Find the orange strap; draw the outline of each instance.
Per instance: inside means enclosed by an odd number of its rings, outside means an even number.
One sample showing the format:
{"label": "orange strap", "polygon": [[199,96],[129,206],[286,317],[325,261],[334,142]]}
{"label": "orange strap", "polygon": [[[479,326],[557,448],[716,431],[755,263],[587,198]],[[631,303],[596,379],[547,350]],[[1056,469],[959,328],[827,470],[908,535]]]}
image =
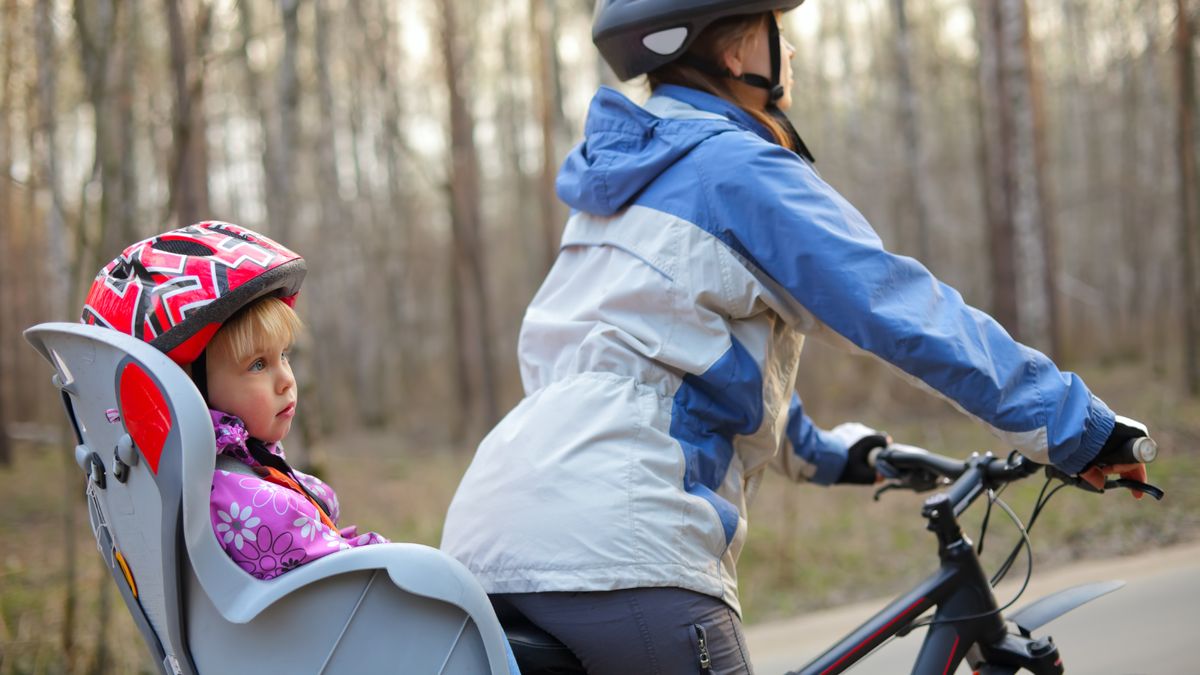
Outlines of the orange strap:
{"label": "orange strap", "polygon": [[322,522],[328,527],[336,532],[338,530],[329,516],[324,510],[293,478],[274,468],[270,467],[261,466],[256,469],[260,473],[265,470],[266,474],[261,477],[268,482],[282,486],[297,492],[313,505],[319,515]]}

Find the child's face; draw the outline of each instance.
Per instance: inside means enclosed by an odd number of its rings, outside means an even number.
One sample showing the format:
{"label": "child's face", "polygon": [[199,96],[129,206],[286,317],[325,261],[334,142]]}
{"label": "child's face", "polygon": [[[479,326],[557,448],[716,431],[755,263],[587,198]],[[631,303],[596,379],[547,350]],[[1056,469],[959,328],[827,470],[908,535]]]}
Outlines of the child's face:
{"label": "child's face", "polygon": [[289,345],[285,340],[267,340],[264,347],[241,361],[235,361],[231,355],[210,353],[207,365],[208,390],[210,403],[216,409],[239,417],[245,424],[251,436],[267,443],[279,442],[288,434],[296,409],[296,385],[286,352]]}

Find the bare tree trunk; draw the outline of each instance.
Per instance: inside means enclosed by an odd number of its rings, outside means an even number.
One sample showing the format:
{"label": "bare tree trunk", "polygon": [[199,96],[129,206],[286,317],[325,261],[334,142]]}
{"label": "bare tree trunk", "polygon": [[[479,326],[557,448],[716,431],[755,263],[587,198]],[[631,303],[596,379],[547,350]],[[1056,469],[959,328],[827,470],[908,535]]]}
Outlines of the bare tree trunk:
{"label": "bare tree trunk", "polygon": [[[380,276],[382,283],[374,288],[377,292],[359,298],[371,312],[382,316],[374,332],[367,336],[357,363],[358,391],[370,392],[360,409],[364,418],[370,425],[384,425],[394,407],[388,403],[396,388],[395,373],[400,372],[402,380],[410,381],[411,371],[403,353],[416,353],[417,332],[409,329],[411,308],[420,302],[412,293],[411,272],[414,256],[421,255],[413,243],[418,229],[416,221],[403,217],[409,210],[413,170],[402,166],[404,158],[413,154],[407,147],[402,130],[405,114],[401,93],[404,89],[396,83],[397,64],[387,57],[400,51],[395,42],[399,29],[389,17],[381,21],[374,17],[388,12],[388,2],[366,8],[361,1],[354,3],[354,13],[365,44],[369,69],[365,69],[381,110],[381,133],[375,146],[382,154],[386,169],[386,202],[383,215],[374,210],[368,237],[378,245],[363,247],[361,255]],[[395,348],[398,341],[408,348]],[[380,377],[381,367],[388,375]]]}
{"label": "bare tree trunk", "polygon": [[[47,245],[45,278],[50,287],[48,302],[51,316],[65,318],[70,290],[65,283],[69,276],[63,272],[70,269],[70,255],[60,183],[57,146],[57,94],[58,44],[52,17],[53,6],[51,0],[39,0],[36,6],[34,31],[37,45],[39,155],[43,183],[50,190],[50,205],[45,224],[45,233]],[[78,475],[72,462],[67,461],[64,472],[63,525],[66,587],[60,639],[65,663],[69,670],[74,661],[77,599],[78,595],[77,572],[77,548],[75,544],[75,509],[78,493]]]}
{"label": "bare tree trunk", "polygon": [[[110,52],[119,50],[119,43],[115,38],[121,10],[120,1],[100,0],[75,0],[74,10],[81,61],[92,108],[95,139],[92,182],[99,176],[101,189],[98,230],[88,235],[84,226],[88,210],[87,199],[81,199],[77,240],[83,244],[77,250],[80,258],[73,267],[82,274],[100,267],[100,259],[114,256],[128,240],[126,227],[119,221],[126,210],[119,200],[123,197],[121,159],[118,150],[126,145],[118,134],[129,127],[120,123],[120,113],[129,114],[128,106],[121,110],[110,89],[114,74],[113,61],[119,67],[129,65],[120,63],[120,54],[114,55]],[[105,578],[98,587],[98,618],[96,622],[95,649],[88,672],[98,675],[106,673],[110,667],[109,632],[112,586]],[[130,76],[127,71],[123,77],[127,81]],[[68,501],[67,508],[73,511],[72,504]]]}
{"label": "bare tree trunk", "polygon": [[976,13],[980,34],[980,62],[981,110],[986,201],[992,247],[994,308],[997,318],[1021,340],[1053,356],[1058,351],[1055,309],[1053,243],[1045,200],[1043,147],[1037,89],[1034,77],[1026,0],[979,0]]}
{"label": "bare tree trunk", "polygon": [[[5,0],[0,18],[0,44],[2,48],[3,69],[0,73],[0,251],[14,252],[13,243],[10,233],[14,226],[13,190],[12,185],[13,138],[10,85],[14,68],[13,62],[17,37],[16,0]],[[7,432],[7,423],[14,418],[8,404],[9,385],[16,380],[10,366],[14,361],[9,341],[0,340],[0,467],[10,465],[12,456],[11,444]],[[6,264],[0,271],[0,336],[8,336],[11,330],[9,318],[12,314],[12,285],[16,280],[10,277],[12,265]]]}
{"label": "bare tree trunk", "polygon": [[[317,91],[319,110],[318,127],[315,140],[317,160],[317,173],[321,215],[324,228],[347,228],[349,224],[339,189],[339,176],[335,137],[336,126],[333,87],[329,71],[329,38],[331,17],[327,14],[324,0],[314,2],[314,36],[313,53],[317,76]],[[317,401],[318,414],[309,414],[300,429],[309,440],[306,444],[309,450],[308,458],[310,466],[324,466],[326,461],[319,451],[316,442],[327,425],[318,415],[326,414],[333,409],[328,399],[331,394],[329,386],[316,386],[317,382],[333,382],[332,374],[328,372],[328,364],[315,350],[310,362],[314,369],[306,387],[301,392],[305,398]],[[323,283],[321,288],[313,288],[310,292],[314,300],[309,306],[328,307],[326,298],[337,298],[337,291]],[[314,342],[329,344],[334,340],[333,336],[326,337],[326,329],[314,318]]]}
{"label": "bare tree trunk", "polygon": [[[536,190],[542,188],[540,183],[535,187],[523,164],[527,143],[524,132],[529,117],[528,102],[524,100],[522,83],[515,77],[503,77],[497,116],[501,132],[498,145],[505,160],[505,172],[507,198],[505,212],[511,215],[514,232],[514,243],[523,252],[543,252],[547,244],[545,234],[545,215],[541,212],[542,200]],[[526,24],[514,18],[515,6],[527,4],[518,0],[505,0],[506,16],[502,49],[502,73],[519,73],[527,70],[525,57],[534,58],[534,49],[520,49],[526,42],[521,26]],[[537,288],[546,273],[540,265],[526,264],[521,266],[527,288]]]}
{"label": "bare tree trunk", "polygon": [[464,65],[462,43],[453,2],[443,0],[442,49],[450,107],[451,152],[450,189],[453,259],[456,291],[460,300],[456,302],[455,335],[459,350],[459,368],[465,369],[465,376],[459,380],[466,389],[459,392],[459,398],[468,414],[473,433],[489,427],[498,419],[493,361],[489,347],[491,320],[486,293],[479,204],[480,188],[479,170],[474,139],[474,124],[462,80]]}
{"label": "bare tree trunk", "polygon": [[[87,216],[88,206],[86,198],[81,200],[77,241],[89,243],[78,248],[79,258],[73,267],[79,271],[99,268],[99,257],[115,255],[120,248],[124,233],[117,224],[122,208],[119,203],[121,178],[120,159],[115,152],[120,140],[115,137],[120,128],[114,118],[114,102],[109,90],[111,78],[110,51],[116,42],[115,35],[120,9],[119,3],[102,0],[91,2],[76,0],[74,10],[83,71],[92,108],[95,139],[92,181],[99,175],[101,191],[98,231],[91,235],[90,240],[101,242],[99,247],[92,245],[83,225]],[[88,671],[97,675],[108,672],[109,664],[109,619],[112,585],[104,578],[98,588],[98,619],[95,624],[95,648]],[[68,501],[66,508],[73,512],[73,505]]]}
{"label": "bare tree trunk", "polygon": [[1005,119],[1000,113],[1004,104],[1003,86],[1005,81],[1001,71],[999,38],[997,26],[1000,19],[998,4],[981,0],[976,9],[979,50],[980,94],[978,98],[981,135],[980,151],[983,167],[985,206],[987,217],[991,272],[992,303],[991,312],[999,322],[1015,334],[1017,327],[1017,303],[1013,232],[1012,224],[1008,214],[1007,193],[1009,189],[1004,153]]}
{"label": "bare tree trunk", "polygon": [[1196,96],[1193,18],[1190,13],[1187,0],[1177,0],[1177,11],[1175,43],[1179,89],[1177,116],[1180,216],[1180,249],[1183,281],[1182,296],[1185,377],[1188,393],[1200,396],[1200,290],[1197,280],[1200,263],[1200,210],[1196,153],[1195,118],[1197,109]]}
{"label": "bare tree trunk", "polygon": [[57,151],[57,96],[58,46],[51,15],[53,3],[49,0],[38,0],[36,15],[38,82],[40,157],[43,183],[50,193],[50,206],[46,221],[46,238],[48,245],[49,280],[52,285],[50,296],[50,315],[65,318],[70,291],[65,282],[67,277],[62,272],[70,267],[71,256],[66,227]]}
{"label": "bare tree trunk", "polygon": [[121,243],[130,243],[143,237],[139,226],[137,157],[135,144],[137,121],[134,102],[134,81],[136,64],[141,63],[141,27],[142,21],[141,0],[127,0],[128,6],[125,15],[123,58],[118,66],[119,80],[117,87],[117,109],[120,143],[119,156],[121,193],[118,231]]}
{"label": "bare tree trunk", "polygon": [[555,71],[557,37],[554,30],[555,25],[549,4],[555,0],[530,0],[529,8],[534,50],[534,62],[537,72],[536,83],[542,138],[542,161],[538,195],[542,224],[544,248],[543,268],[549,270],[557,255],[559,240],[559,223],[560,217],[555,184],[557,172],[556,147],[557,130],[560,124],[557,103],[558,88]]}
{"label": "bare tree trunk", "polygon": [[[856,83],[854,54],[856,53],[852,24],[848,17],[847,2],[837,2],[834,14],[833,33],[826,38],[832,40],[838,49],[843,76],[840,84],[850,91],[850,97],[853,101],[859,98]],[[862,147],[863,125],[863,116],[856,104],[852,103],[846,108],[839,111],[843,126],[845,147],[853,148]],[[849,153],[846,163],[847,177],[848,184],[858,184],[862,173],[864,162],[859,158],[860,153]],[[813,153],[819,155],[819,150]]]}
{"label": "bare tree trunk", "polygon": [[[1142,295],[1140,281],[1143,275],[1139,263],[1143,258],[1144,239],[1137,230],[1153,220],[1153,216],[1146,217],[1154,201],[1143,198],[1146,181],[1142,148],[1144,132],[1142,85],[1138,77],[1139,60],[1131,56],[1121,61],[1121,155],[1131,170],[1132,189],[1122,190],[1119,195],[1120,226],[1116,229],[1121,254],[1113,275],[1116,281],[1115,312],[1118,324],[1115,328],[1121,352],[1139,346],[1144,338],[1140,333]],[[1154,35],[1146,32],[1147,52],[1152,52],[1155,39]],[[1130,21],[1129,30],[1130,35],[1138,28]],[[1132,43],[1131,39],[1127,37],[1125,43]]]}
{"label": "bare tree trunk", "polygon": [[894,45],[898,75],[900,126],[905,148],[907,192],[912,198],[913,238],[918,257],[928,263],[931,259],[931,195],[925,167],[926,153],[920,129],[918,98],[912,75],[912,57],[911,38],[905,0],[891,0],[896,26]]}
{"label": "bare tree trunk", "polygon": [[299,102],[299,86],[296,62],[300,36],[298,18],[300,0],[280,0],[279,6],[284,33],[284,47],[277,73],[277,86],[280,141],[276,155],[277,165],[272,168],[277,174],[272,183],[279,191],[280,221],[272,223],[272,235],[284,242],[290,241],[293,229],[294,211],[292,207],[296,198],[292,176],[296,170],[293,151],[298,144],[299,136],[296,114]]}
{"label": "bare tree trunk", "polygon": [[[7,429],[11,416],[8,408],[6,378],[12,378],[13,374],[9,370],[8,365],[9,361],[7,345],[0,344],[0,467],[5,467],[11,464],[12,458],[12,451]],[[0,335],[9,335],[8,315],[9,311],[8,304],[0,295]],[[7,251],[11,251],[5,229],[0,227],[0,247]],[[10,213],[3,198],[0,198],[0,215],[7,217]]]}
{"label": "bare tree trunk", "polygon": [[168,212],[176,214],[176,222],[186,226],[209,216],[208,177],[203,62],[211,20],[211,5],[203,1],[196,13],[193,35],[189,36],[185,28],[180,0],[164,0],[170,47],[170,58],[175,90],[173,125],[175,148],[170,174],[170,195]]}
{"label": "bare tree trunk", "polygon": [[278,117],[272,115],[265,96],[262,76],[251,62],[250,53],[251,45],[257,37],[254,19],[254,9],[256,5],[248,0],[238,0],[239,27],[241,35],[239,55],[244,71],[243,83],[245,100],[258,117],[261,137],[261,163],[264,176],[263,199],[267,213],[266,229],[286,244],[282,234],[286,196],[283,188],[279,183],[282,164],[278,158],[280,141],[277,126]]}

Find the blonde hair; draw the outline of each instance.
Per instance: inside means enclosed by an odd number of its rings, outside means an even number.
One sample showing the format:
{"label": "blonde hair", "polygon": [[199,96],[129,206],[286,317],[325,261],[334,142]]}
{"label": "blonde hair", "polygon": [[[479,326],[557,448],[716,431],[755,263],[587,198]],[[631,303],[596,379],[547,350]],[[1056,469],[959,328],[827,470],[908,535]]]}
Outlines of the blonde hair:
{"label": "blonde hair", "polygon": [[235,362],[243,361],[263,349],[268,341],[286,341],[290,346],[302,330],[302,323],[292,307],[275,297],[267,297],[258,300],[237,312],[223,324],[207,346],[211,353],[229,357]]}
{"label": "blonde hair", "polygon": [[[791,135],[774,119],[753,102],[740,97],[733,89],[728,78],[714,76],[676,60],[658,68],[646,75],[653,90],[662,84],[673,84],[700,90],[733,102],[767,129],[778,144],[796,152]],[[769,20],[774,20],[769,13],[729,17],[713,23],[700,34],[687,53],[723,69],[721,57],[730,50],[745,44],[754,37],[757,30]]]}

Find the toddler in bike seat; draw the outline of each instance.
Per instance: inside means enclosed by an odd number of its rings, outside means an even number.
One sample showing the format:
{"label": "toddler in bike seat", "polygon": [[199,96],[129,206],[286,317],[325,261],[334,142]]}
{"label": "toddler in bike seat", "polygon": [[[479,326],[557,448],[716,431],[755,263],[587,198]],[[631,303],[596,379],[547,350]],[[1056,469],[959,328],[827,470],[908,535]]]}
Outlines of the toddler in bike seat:
{"label": "toddler in bike seat", "polygon": [[188,372],[211,411],[217,455],[209,508],[215,536],[234,562],[256,578],[270,579],[335,551],[388,541],[375,532],[359,535],[353,526],[338,529],[339,506],[336,494],[324,481],[290,467],[281,445],[297,412],[297,388],[287,354],[302,326],[293,306],[307,269],[302,257],[266,237],[236,225],[212,221],[177,229],[131,245],[99,272],[87,296],[81,321],[127,333],[162,350]]}

